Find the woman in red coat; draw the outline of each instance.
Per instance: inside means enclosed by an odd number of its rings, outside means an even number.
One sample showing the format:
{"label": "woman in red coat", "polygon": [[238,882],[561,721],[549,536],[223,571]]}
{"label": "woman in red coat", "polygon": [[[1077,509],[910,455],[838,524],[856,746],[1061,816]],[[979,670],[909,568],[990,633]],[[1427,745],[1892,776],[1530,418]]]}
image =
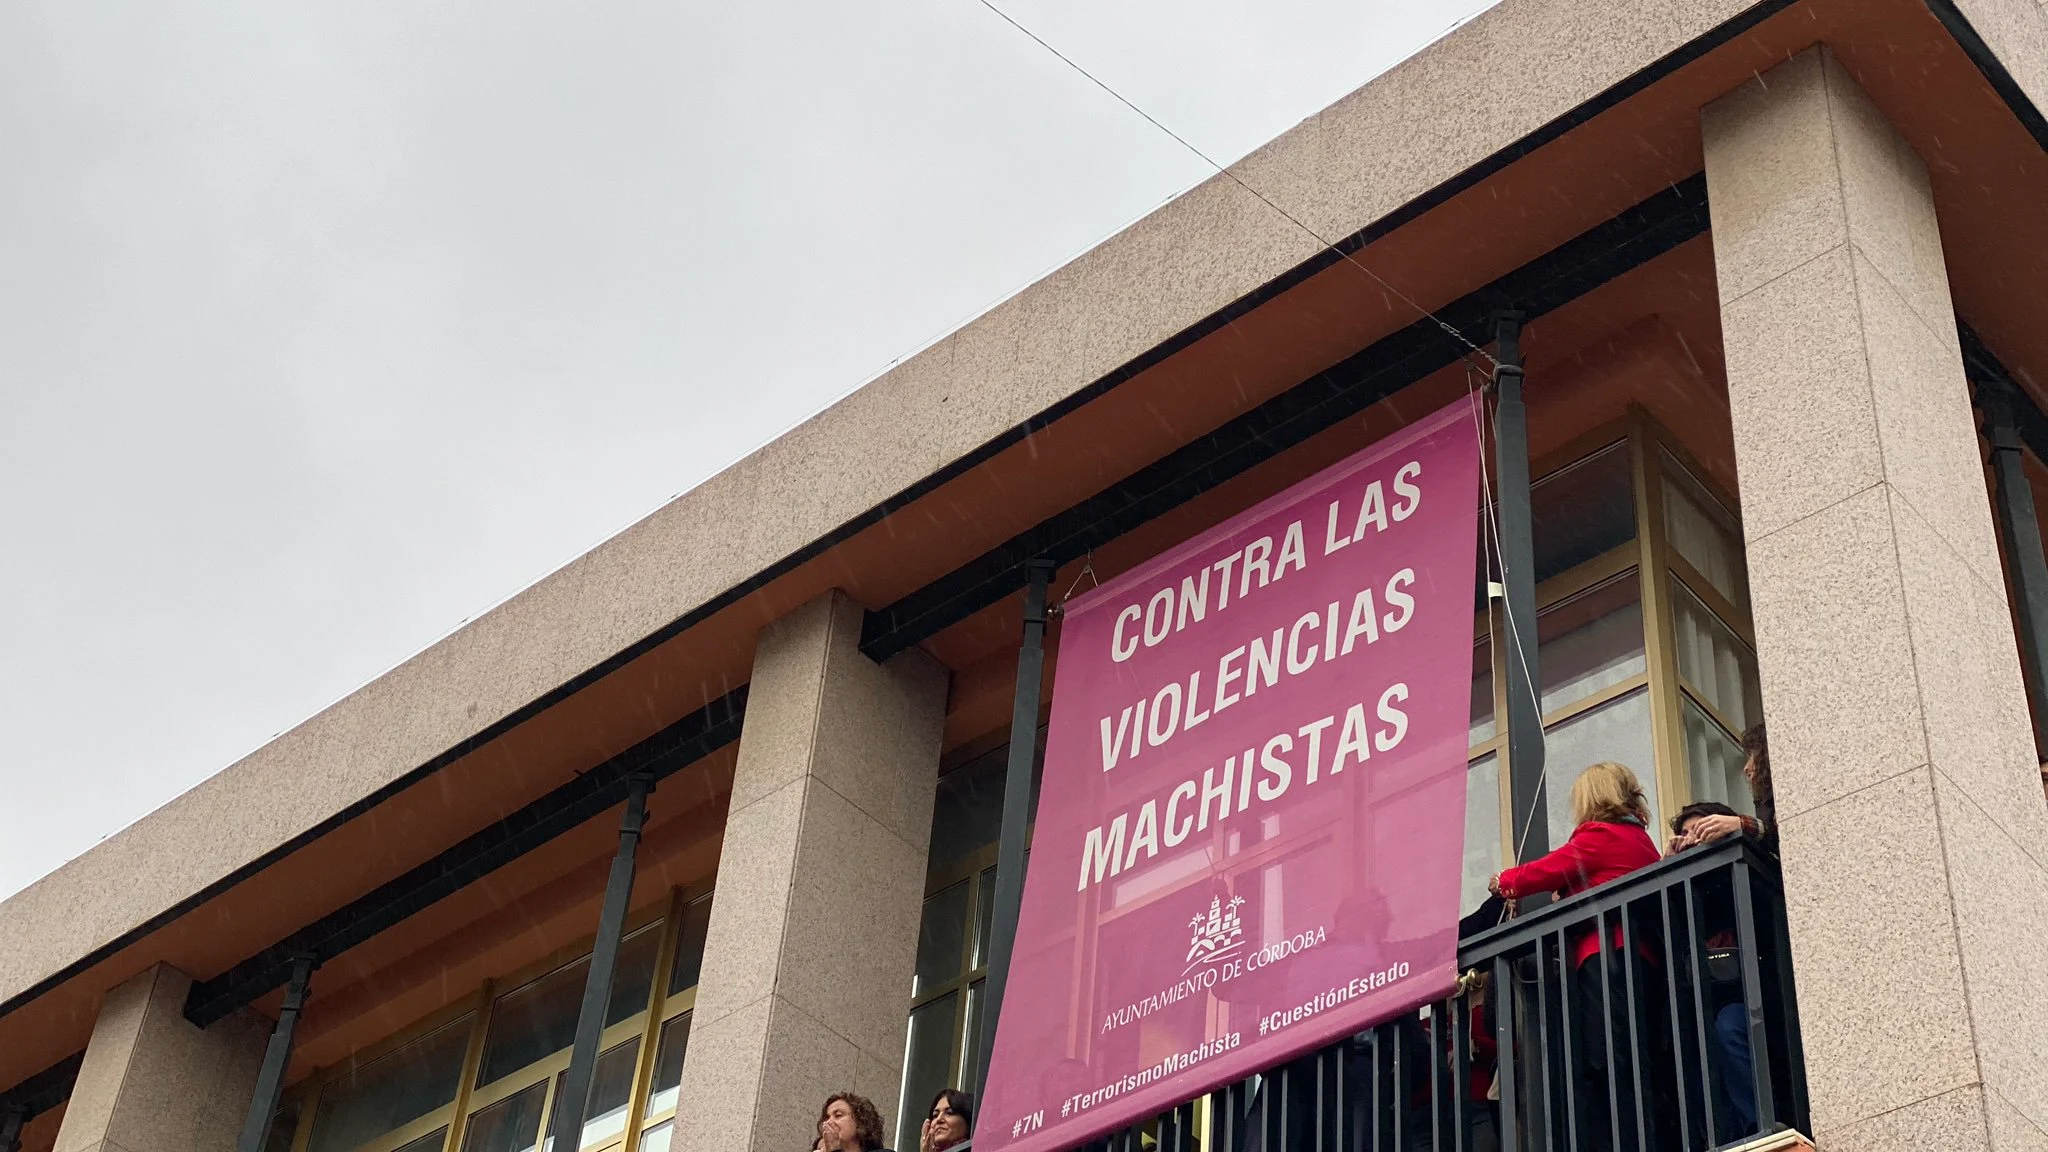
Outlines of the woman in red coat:
{"label": "woman in red coat", "polygon": [[[1590,924],[1576,931],[1569,940],[1578,1025],[1575,1045],[1581,1070],[1582,1104],[1578,1113],[1581,1146],[1594,1152],[1615,1150],[1612,1106],[1607,1092],[1609,1061],[1603,1032],[1613,1037],[1613,1073],[1618,1096],[1620,1149],[1636,1150],[1636,1077],[1631,1056],[1626,964],[1635,966],[1634,981],[1640,1003],[1654,985],[1646,978],[1643,949],[1626,947],[1624,917],[1615,916],[1608,944],[1607,964],[1589,963],[1601,954],[1600,932]],[[1650,815],[1641,785],[1630,768],[1604,761],[1586,768],[1574,782],[1570,796],[1575,828],[1567,843],[1537,860],[1504,870],[1492,880],[1492,890],[1510,899],[1551,891],[1568,898],[1660,860],[1660,854],[1648,830]],[[1662,1062],[1649,1016],[1638,1003],[1637,1042],[1648,1045],[1653,1081]],[[1641,1101],[1647,1128],[1656,1126],[1658,1106],[1647,1094]]]}

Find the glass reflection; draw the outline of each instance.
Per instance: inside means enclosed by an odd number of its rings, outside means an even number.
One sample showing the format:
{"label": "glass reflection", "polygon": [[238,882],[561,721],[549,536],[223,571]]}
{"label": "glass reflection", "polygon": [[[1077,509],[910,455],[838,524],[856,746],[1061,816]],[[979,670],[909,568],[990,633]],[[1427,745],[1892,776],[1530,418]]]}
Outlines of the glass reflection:
{"label": "glass reflection", "polygon": [[1741,731],[1760,720],[1762,715],[1755,658],[1749,647],[1675,576],[1672,580],[1675,644],[1680,674],[1686,683]]}
{"label": "glass reflection", "polygon": [[1492,663],[1492,651],[1490,639],[1479,639],[1473,647],[1473,672],[1471,686],[1471,709],[1469,745],[1475,746],[1493,738],[1497,731],[1495,714]]}
{"label": "glass reflection", "polygon": [[340,1152],[392,1131],[453,1101],[460,1079],[472,1017],[466,1016],[383,1057],[348,1071],[323,1087],[310,1144],[311,1152]]}
{"label": "glass reflection", "polygon": [[912,1117],[922,1118],[919,1111],[939,1090],[949,1085],[959,992],[952,992],[913,1010],[910,1017],[899,1108],[898,1147],[917,1147],[918,1125]]}
{"label": "glass reflection", "polygon": [[[1655,775],[1655,760],[1647,689],[1640,689],[1546,729],[1545,775],[1550,842],[1552,849],[1564,843],[1574,829],[1569,802],[1571,786],[1581,770],[1595,762],[1614,761],[1633,769],[1643,786],[1653,825],[1660,817]],[[1652,827],[1653,840],[1663,841]]]}
{"label": "glass reflection", "polygon": [[1661,452],[1667,482],[1664,486],[1665,532],[1671,547],[1731,603],[1748,610],[1745,556],[1737,522],[1667,450]]}
{"label": "glass reflection", "polygon": [[1690,698],[1685,697],[1682,706],[1685,752],[1694,800],[1720,802],[1746,814],[1754,814],[1753,802],[1742,770],[1746,759],[1737,740],[1727,732]]}
{"label": "glass reflection", "polygon": [[1550,473],[1532,485],[1531,493],[1535,578],[1537,585],[1636,539],[1634,493],[1627,442],[1618,442],[1575,463]]}
{"label": "glass reflection", "polygon": [[912,995],[918,996],[959,976],[963,970],[967,942],[969,881],[963,880],[927,897],[923,905]]}
{"label": "glass reflection", "polygon": [[1546,715],[1646,671],[1643,621],[1636,573],[1630,571],[1540,611],[1538,625],[1538,672],[1542,680],[1542,710]]}
{"label": "glass reflection", "polygon": [[648,1115],[658,1115],[675,1107],[678,1099],[680,1080],[687,1048],[691,1015],[686,1013],[664,1024],[660,1034],[655,1067],[650,1087],[650,1096],[646,1111]]}
{"label": "glass reflection", "polygon": [[1470,914],[1488,896],[1488,880],[1502,868],[1500,825],[1500,775],[1498,754],[1490,753],[1470,763],[1468,771],[1464,851],[1460,904],[1460,915]]}
{"label": "glass reflection", "polygon": [[[600,1053],[593,1070],[579,1148],[589,1148],[601,1145],[622,1133],[626,1123],[639,1047],[638,1037]],[[561,1106],[563,1084],[566,1078],[566,1071],[555,1078],[556,1107]],[[552,1147],[551,1138],[543,1142],[543,1151]]]}
{"label": "glass reflection", "polygon": [[538,1143],[540,1121],[549,1083],[544,1080],[472,1114],[465,1130],[462,1152],[530,1152]]}
{"label": "glass reflection", "polygon": [[[505,994],[496,1000],[477,1085],[487,1084],[571,1045],[590,966],[587,957]],[[661,932],[659,921],[626,937],[621,943],[614,966],[614,981],[604,1020],[607,1027],[648,1008]]]}

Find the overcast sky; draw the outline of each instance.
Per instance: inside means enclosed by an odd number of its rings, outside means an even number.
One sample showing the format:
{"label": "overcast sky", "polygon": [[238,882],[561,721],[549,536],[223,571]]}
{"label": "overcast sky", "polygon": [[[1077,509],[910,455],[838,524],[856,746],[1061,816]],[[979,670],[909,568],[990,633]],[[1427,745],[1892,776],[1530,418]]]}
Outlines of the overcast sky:
{"label": "overcast sky", "polygon": [[[0,896],[23,887],[1210,174],[1205,165],[973,0],[552,5],[510,2],[113,5],[15,1],[0,6]],[[1487,6],[1479,0],[997,0],[1006,11],[1219,161],[1240,157]]]}

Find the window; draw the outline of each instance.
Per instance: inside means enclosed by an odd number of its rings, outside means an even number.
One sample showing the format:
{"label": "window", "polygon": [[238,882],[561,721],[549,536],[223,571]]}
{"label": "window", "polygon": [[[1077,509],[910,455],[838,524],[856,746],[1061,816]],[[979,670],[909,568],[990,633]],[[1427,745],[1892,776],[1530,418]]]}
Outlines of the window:
{"label": "window", "polygon": [[[546,1132],[559,1100],[591,958],[587,955],[520,973],[474,995],[472,1009],[361,1063],[353,1063],[286,1096],[264,1152],[288,1152],[310,1123],[309,1152],[552,1152]],[[689,1023],[711,908],[709,893],[687,902],[671,894],[672,915],[636,916],[620,944],[578,1152],[663,1152],[677,1108]],[[648,1083],[647,1097],[635,1100],[635,1084]]]}
{"label": "window", "polygon": [[[583,993],[589,974],[588,956],[497,998],[477,1084],[489,1084],[572,1044]],[[607,1027],[645,1010],[661,935],[658,924],[628,935],[620,944],[605,1021]]]}
{"label": "window", "polygon": [[[594,1066],[579,1149],[602,1147],[621,1134],[626,1126],[640,1044],[639,1038],[635,1037],[600,1054]],[[566,1070],[556,1077],[555,1100],[562,1101],[561,1090],[566,1077]],[[543,1148],[552,1148],[551,1142],[544,1142]]]}
{"label": "window", "polygon": [[[944,773],[938,783],[924,908],[922,914],[901,1092],[897,1103],[896,1147],[916,1148],[925,1107],[939,1089],[972,1084],[978,1073],[982,992],[992,933],[1002,789],[1007,775],[1008,744],[987,751]],[[1042,770],[1044,729],[1039,730],[1033,783],[1034,799]]]}
{"label": "window", "polygon": [[463,1152],[527,1152],[537,1146],[548,1086],[543,1080],[534,1084],[501,1101],[483,1108],[471,1116],[463,1144]]}
{"label": "window", "polygon": [[472,1020],[466,1016],[387,1054],[359,1066],[347,1066],[322,1089],[310,1145],[311,1152],[345,1152],[381,1135],[393,1132],[446,1106],[456,1098]]}

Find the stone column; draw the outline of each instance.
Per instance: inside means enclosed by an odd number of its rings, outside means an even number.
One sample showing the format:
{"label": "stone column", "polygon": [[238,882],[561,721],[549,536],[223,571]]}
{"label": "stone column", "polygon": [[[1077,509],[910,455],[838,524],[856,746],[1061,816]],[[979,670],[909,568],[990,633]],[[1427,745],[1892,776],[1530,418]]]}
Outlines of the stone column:
{"label": "stone column", "polygon": [[763,631],[758,643],[680,1097],[677,1148],[691,1152],[784,1152],[811,1147],[818,1108],[830,1091],[850,1090],[874,1099],[893,1139],[943,725],[947,675],[943,667],[916,649],[878,665],[858,652],[862,609],[837,592],[816,599]]}
{"label": "stone column", "polygon": [[2028,714],[1926,168],[1825,48],[1813,48],[1706,107],[1702,121],[1728,379],[1815,1138],[1826,1149],[2048,1149],[2048,818],[2031,753]]}
{"label": "stone column", "polygon": [[57,1134],[54,1152],[233,1152],[251,1101],[271,1022],[243,1008],[202,1031],[182,1015],[191,978],[161,963],[107,992]]}

